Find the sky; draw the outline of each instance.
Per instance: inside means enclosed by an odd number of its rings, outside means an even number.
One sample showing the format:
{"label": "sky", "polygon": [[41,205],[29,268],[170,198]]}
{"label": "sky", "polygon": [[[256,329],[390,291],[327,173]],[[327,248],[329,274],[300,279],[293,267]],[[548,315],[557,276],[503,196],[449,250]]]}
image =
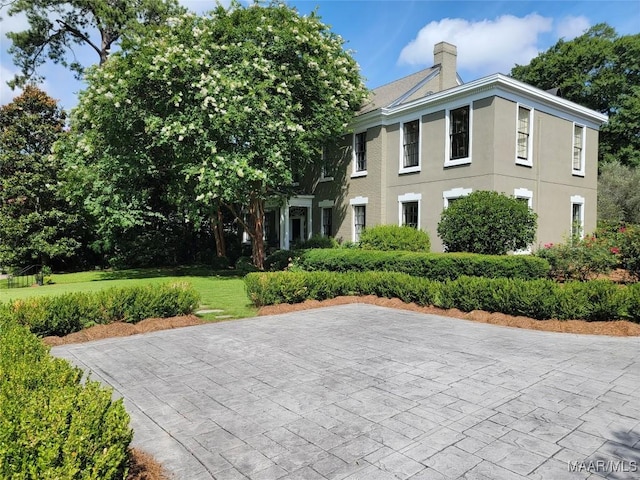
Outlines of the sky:
{"label": "sky", "polygon": [[[640,33],[640,0],[598,0],[582,1],[560,0],[517,1],[402,0],[288,0],[287,4],[295,8],[303,15],[315,10],[326,24],[345,39],[345,48],[352,50],[369,88],[374,88],[433,65],[433,46],[442,40],[458,46],[458,73],[465,82],[495,73],[509,73],[513,66],[526,64],[539,53],[545,51],[560,39],[571,40],[593,25],[606,22],[622,35]],[[11,41],[6,38],[6,31],[21,31],[27,26],[25,17],[7,17],[6,8],[0,10],[0,105],[8,103],[19,92],[11,90],[5,83],[17,72],[7,51]],[[77,104],[77,93],[86,86],[62,67],[48,64],[41,69],[47,79],[40,86],[68,111]],[[197,13],[203,13],[214,7],[216,2],[211,0],[179,0],[184,6]],[[75,50],[77,57],[85,66],[97,62],[97,55],[89,47]]]}

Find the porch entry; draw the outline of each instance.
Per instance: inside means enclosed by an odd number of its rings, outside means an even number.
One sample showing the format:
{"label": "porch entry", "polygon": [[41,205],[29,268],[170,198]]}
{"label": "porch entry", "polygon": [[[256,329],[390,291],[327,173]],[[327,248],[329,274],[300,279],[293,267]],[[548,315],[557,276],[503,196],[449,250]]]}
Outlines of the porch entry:
{"label": "porch entry", "polygon": [[302,195],[291,198],[284,206],[271,205],[267,203],[265,210],[265,240],[268,246],[272,248],[289,249],[293,243],[302,241],[310,238],[312,233],[312,207],[313,195]]}

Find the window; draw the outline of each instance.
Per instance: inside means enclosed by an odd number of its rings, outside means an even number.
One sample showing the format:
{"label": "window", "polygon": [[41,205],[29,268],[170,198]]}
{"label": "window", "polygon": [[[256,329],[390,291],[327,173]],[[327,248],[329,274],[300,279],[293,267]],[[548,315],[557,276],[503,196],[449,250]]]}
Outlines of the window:
{"label": "window", "polygon": [[575,175],[584,175],[584,127],[579,125],[574,124],[573,139],[573,150],[572,173]]}
{"label": "window", "polygon": [[330,161],[327,148],[323,146],[321,156],[321,163],[322,163],[320,175],[319,182],[326,182],[331,181],[334,179],[331,173],[331,166],[329,164]]}
{"label": "window", "polygon": [[516,163],[531,166],[532,164],[532,143],[531,139],[532,121],[532,110],[526,107],[518,106],[517,132],[516,149]]}
{"label": "window", "polygon": [[470,141],[470,106],[467,105],[450,111],[449,120],[449,131],[450,143],[449,160],[457,160],[470,157],[469,149]]}
{"label": "window", "polygon": [[571,238],[576,240],[582,238],[584,233],[584,205],[585,201],[584,197],[578,196],[571,196]]}
{"label": "window", "polygon": [[409,169],[419,166],[419,121],[417,120],[416,120],[402,124],[403,136],[403,148],[402,159],[403,157],[402,169]]}
{"label": "window", "polygon": [[[523,188],[515,188],[514,191],[514,198],[526,204],[530,208],[528,209],[533,209],[533,191]],[[530,245],[525,248],[521,250],[518,250],[513,253],[517,254],[530,254],[532,251],[532,246]]]}
{"label": "window", "polygon": [[332,207],[323,208],[321,212],[322,218],[322,236],[328,237],[332,237]]}
{"label": "window", "polygon": [[366,225],[366,205],[355,205],[354,208],[354,241],[358,243],[360,236]]}
{"label": "window", "polygon": [[355,135],[354,144],[354,157],[355,162],[354,169],[354,173],[366,173],[367,168],[366,147],[366,132],[362,132]]}
{"label": "window", "polygon": [[420,212],[421,194],[412,193],[408,193],[403,195],[399,195],[398,198],[399,209],[398,224],[402,226],[409,226],[418,229],[420,228]]}
{"label": "window", "polygon": [[464,188],[454,188],[454,189],[443,192],[444,207],[445,209],[458,199],[462,197],[466,196],[473,192],[471,188],[466,189]]}

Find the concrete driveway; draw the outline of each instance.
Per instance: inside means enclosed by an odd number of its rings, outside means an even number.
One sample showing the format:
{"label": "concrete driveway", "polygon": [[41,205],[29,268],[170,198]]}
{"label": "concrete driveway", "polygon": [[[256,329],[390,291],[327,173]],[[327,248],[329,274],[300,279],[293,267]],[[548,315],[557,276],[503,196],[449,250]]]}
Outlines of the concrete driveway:
{"label": "concrete driveway", "polygon": [[135,432],[133,444],[153,454],[178,479],[408,479],[517,479],[640,478],[640,339],[563,334],[522,330],[360,304],[192,327],[54,348],[52,354],[69,359],[123,395]]}

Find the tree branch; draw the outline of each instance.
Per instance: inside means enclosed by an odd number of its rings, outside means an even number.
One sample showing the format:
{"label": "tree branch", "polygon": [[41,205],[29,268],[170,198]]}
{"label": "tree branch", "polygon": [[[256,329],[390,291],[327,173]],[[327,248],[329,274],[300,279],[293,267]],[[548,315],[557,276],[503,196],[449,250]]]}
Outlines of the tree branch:
{"label": "tree branch", "polygon": [[76,37],[81,39],[93,48],[98,54],[102,59],[102,52],[100,48],[91,41],[89,37],[88,37],[76,28],[70,25],[63,20],[57,19],[56,22],[60,24],[64,30],[69,32]]}

